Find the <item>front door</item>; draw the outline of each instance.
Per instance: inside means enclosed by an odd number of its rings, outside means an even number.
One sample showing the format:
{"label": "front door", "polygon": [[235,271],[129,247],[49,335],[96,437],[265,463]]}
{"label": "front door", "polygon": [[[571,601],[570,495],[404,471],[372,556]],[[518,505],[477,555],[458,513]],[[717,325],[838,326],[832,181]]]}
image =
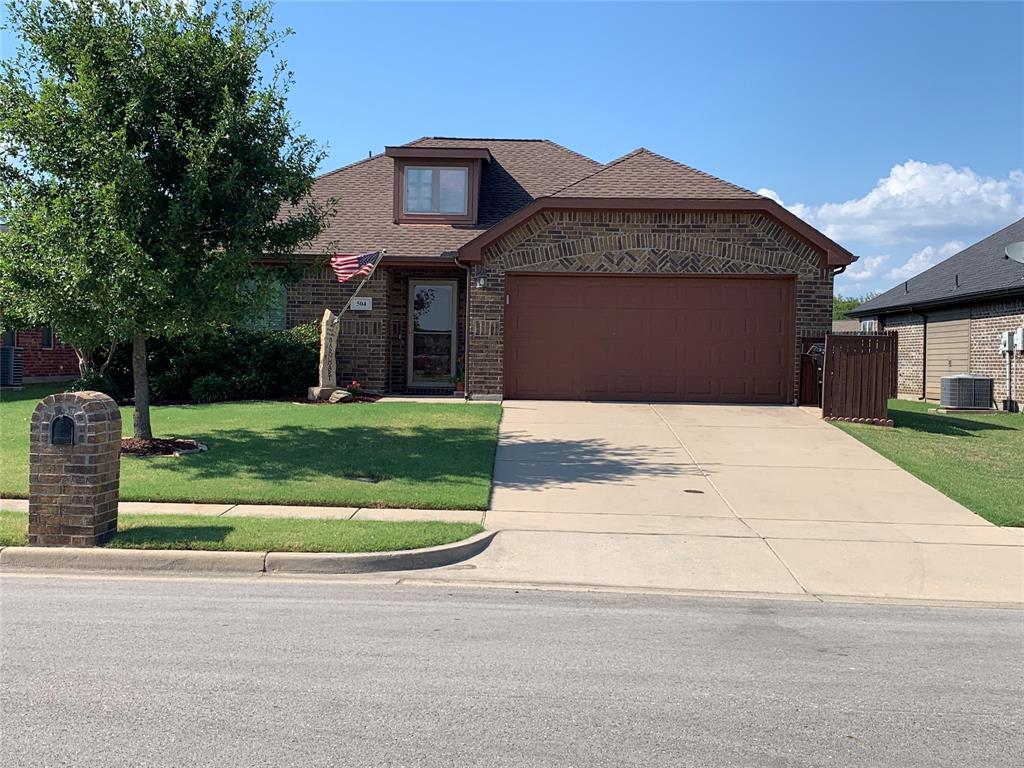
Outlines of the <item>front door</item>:
{"label": "front door", "polygon": [[407,379],[409,388],[451,388],[456,366],[457,322],[457,283],[453,280],[410,280],[409,305],[408,374]]}

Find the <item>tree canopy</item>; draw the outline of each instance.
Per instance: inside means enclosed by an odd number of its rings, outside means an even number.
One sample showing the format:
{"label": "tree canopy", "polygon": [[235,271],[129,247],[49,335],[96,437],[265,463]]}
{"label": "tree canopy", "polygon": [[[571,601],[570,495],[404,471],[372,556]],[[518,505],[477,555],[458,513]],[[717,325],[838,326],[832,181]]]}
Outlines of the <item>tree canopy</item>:
{"label": "tree canopy", "polygon": [[[273,31],[269,5],[175,0],[91,0],[87,2],[9,1],[8,26],[22,43],[14,57],[0,63],[0,141],[6,152],[0,160],[0,217],[9,227],[0,236],[0,313],[8,323],[52,325],[62,338],[84,351],[115,342],[141,343],[143,369],[145,339],[186,333],[211,324],[230,321],[262,304],[272,278],[264,263],[287,264],[296,246],[321,232],[328,212],[312,203],[308,194],[323,153],[314,140],[298,133],[285,104],[292,75],[281,61],[265,75],[261,67],[290,31]],[[136,404],[149,399],[136,378]]]}

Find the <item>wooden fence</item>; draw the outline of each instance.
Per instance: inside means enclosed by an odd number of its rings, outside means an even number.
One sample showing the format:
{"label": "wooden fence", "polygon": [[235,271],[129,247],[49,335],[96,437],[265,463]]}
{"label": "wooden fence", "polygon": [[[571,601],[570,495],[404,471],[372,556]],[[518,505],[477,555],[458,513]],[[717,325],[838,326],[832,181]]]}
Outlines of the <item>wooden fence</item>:
{"label": "wooden fence", "polygon": [[896,335],[891,333],[880,334],[838,335],[826,335],[822,378],[822,416],[827,419],[861,422],[892,426],[893,422],[888,417],[887,401],[893,392],[896,355]]}

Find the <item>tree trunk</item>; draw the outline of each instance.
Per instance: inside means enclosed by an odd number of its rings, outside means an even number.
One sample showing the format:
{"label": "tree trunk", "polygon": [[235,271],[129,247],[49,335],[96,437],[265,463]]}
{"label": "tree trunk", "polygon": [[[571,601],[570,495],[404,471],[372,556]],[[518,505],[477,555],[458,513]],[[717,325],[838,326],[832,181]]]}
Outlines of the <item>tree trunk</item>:
{"label": "tree trunk", "polygon": [[85,378],[91,369],[91,361],[88,355],[87,355],[77,347],[73,347],[75,353],[77,358],[79,370],[79,378]]}
{"label": "tree trunk", "polygon": [[[105,375],[107,370],[113,359],[116,348],[116,341],[111,340],[106,357],[103,363],[99,368],[99,372],[101,375]],[[147,386],[148,384],[148,370],[147,372]]]}
{"label": "tree trunk", "polygon": [[150,416],[149,399],[149,386],[147,360],[147,340],[144,334],[138,333],[133,338],[132,361],[134,389],[134,438],[149,440],[153,438]]}

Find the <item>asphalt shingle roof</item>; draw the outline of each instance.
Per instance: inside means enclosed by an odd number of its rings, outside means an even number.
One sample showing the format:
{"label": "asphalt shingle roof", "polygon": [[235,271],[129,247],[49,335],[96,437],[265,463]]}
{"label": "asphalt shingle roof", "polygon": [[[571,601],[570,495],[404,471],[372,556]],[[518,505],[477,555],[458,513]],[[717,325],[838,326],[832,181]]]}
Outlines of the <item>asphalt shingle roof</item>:
{"label": "asphalt shingle roof", "polygon": [[386,247],[390,257],[436,257],[445,252],[454,250],[537,198],[549,195],[601,167],[599,163],[548,140],[524,140],[426,137],[403,146],[485,148],[491,152],[494,161],[483,164],[477,225],[417,224],[395,224],[393,220],[393,158],[377,155],[321,176],[314,183],[313,196],[322,200],[335,198],[337,212],[321,235],[298,253],[305,254],[351,253]]}
{"label": "asphalt shingle roof", "polygon": [[559,190],[554,197],[670,199],[723,199],[760,200],[762,196],[716,177],[650,151],[641,147],[597,169],[587,176]]}
{"label": "asphalt shingle roof", "polygon": [[863,304],[850,313],[856,317],[888,313],[912,307],[942,304],[956,304],[994,295],[1024,295],[1024,265],[1005,258],[1005,246],[1011,242],[1024,241],[1024,219],[1021,219],[916,276]]}

